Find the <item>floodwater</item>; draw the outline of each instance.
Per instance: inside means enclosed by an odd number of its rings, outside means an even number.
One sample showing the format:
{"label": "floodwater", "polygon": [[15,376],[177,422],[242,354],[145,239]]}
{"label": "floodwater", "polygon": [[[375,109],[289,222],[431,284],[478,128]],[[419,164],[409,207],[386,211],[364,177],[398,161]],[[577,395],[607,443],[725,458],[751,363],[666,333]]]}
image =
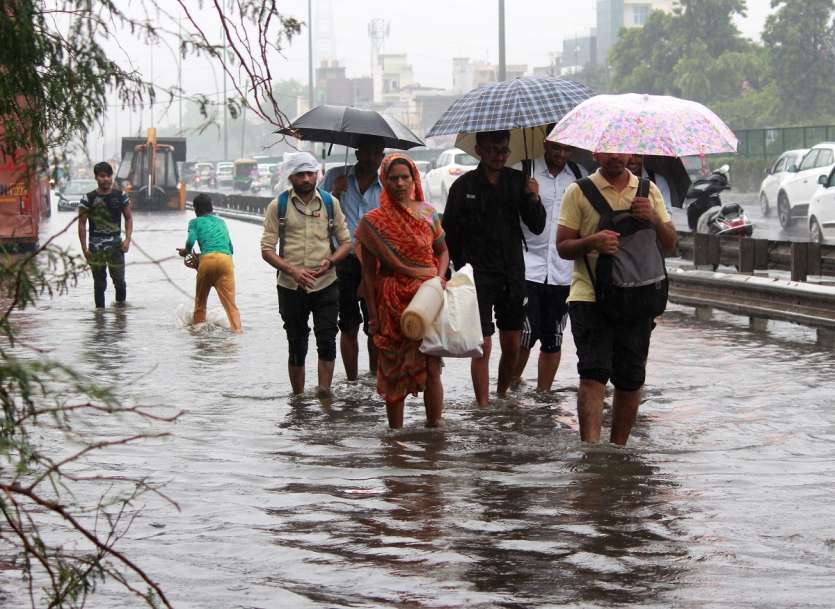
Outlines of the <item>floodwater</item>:
{"label": "floodwater", "polygon": [[[194,275],[177,257],[155,266],[147,260],[169,257],[183,241],[190,213],[136,214],[135,246],[127,258],[128,306],[94,313],[89,275],[70,294],[46,301],[17,318],[28,342],[71,364],[94,381],[115,386],[121,399],[164,415],[185,411],[176,424],[140,426],[130,419],[102,423],[101,433],[113,438],[142,431],[171,431],[173,436],[115,448],[88,460],[89,471],[161,481],[181,511],[150,495],[142,499],[144,508],[119,546],[161,584],[175,608],[595,608],[599,607],[696,608],[831,608],[835,603],[835,385],[833,353],[815,346],[813,331],[779,323],[766,333],[751,332],[744,319],[721,316],[710,322],[697,321],[690,310],[674,308],[660,319],[651,348],[646,396],[628,448],[579,443],[574,412],[577,383],[573,343],[568,337],[556,392],[536,395],[530,383],[506,401],[481,410],[472,405],[468,361],[448,360],[443,375],[446,392],[445,429],[425,430],[421,400],[408,400],[405,430],[390,432],[370,377],[350,385],[338,365],[333,399],[291,398],[285,370],[285,342],[277,310],[273,273],[259,257],[259,226],[228,220],[234,242],[243,335],[235,336],[218,325],[184,328],[180,320],[191,305]],[[133,599],[106,586],[87,606],[107,608],[139,606]],[[6,573],[0,581],[11,607],[23,606],[22,587]],[[56,231],[71,217],[56,213],[45,230]],[[308,386],[315,371],[315,346],[310,344]],[[75,243],[74,232],[58,242]],[[526,376],[536,375],[533,357]]]}

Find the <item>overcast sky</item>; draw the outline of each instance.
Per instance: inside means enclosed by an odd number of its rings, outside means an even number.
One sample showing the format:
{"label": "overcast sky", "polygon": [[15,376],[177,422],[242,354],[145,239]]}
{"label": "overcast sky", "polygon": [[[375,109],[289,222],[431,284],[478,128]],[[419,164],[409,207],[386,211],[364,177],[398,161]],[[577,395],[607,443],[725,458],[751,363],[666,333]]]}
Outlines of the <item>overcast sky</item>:
{"label": "overcast sky", "polygon": [[[326,57],[337,57],[346,68],[349,77],[369,75],[371,50],[367,24],[373,19],[384,19],[391,24],[383,53],[406,53],[413,68],[416,81],[424,85],[446,88],[452,85],[452,58],[461,56],[498,62],[497,30],[498,4],[495,0],[424,0],[417,2],[402,0],[313,0],[314,54],[316,65]],[[506,0],[506,25],[507,63],[527,64],[529,68],[548,64],[550,53],[561,49],[563,39],[587,34],[595,24],[595,0]],[[152,66],[154,81],[164,88],[177,83],[177,61],[174,51],[162,45],[152,49],[130,35],[122,35],[118,44],[108,43],[118,61],[130,63],[150,79]],[[307,34],[304,30],[284,51],[283,56],[275,54],[270,63],[274,81],[293,78],[306,84],[308,71]],[[183,87],[189,93],[215,94],[222,89],[221,72],[206,59],[188,58],[183,66]],[[770,8],[770,0],[748,0],[748,16],[737,23],[746,36],[757,39]],[[213,28],[220,43],[220,29],[209,3],[191,0],[196,8],[199,2],[204,8],[195,11],[208,35]],[[286,14],[307,21],[307,0],[280,0],[278,6]],[[120,110],[107,117],[108,131],[115,127],[123,136],[130,121],[136,129],[139,120]],[[177,124],[177,106],[166,111],[160,108],[154,116],[157,124]],[[165,9],[175,11],[176,4],[163,2]]]}

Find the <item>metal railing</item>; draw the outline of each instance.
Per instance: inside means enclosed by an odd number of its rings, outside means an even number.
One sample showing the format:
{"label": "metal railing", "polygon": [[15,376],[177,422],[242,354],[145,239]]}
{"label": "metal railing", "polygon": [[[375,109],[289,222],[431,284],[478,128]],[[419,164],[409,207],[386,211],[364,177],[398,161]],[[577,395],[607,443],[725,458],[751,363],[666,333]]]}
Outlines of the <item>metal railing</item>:
{"label": "metal railing", "polygon": [[738,154],[743,157],[769,159],[775,158],[785,150],[804,148],[809,148],[823,141],[835,141],[835,125],[816,125],[812,126],[747,129],[734,129],[734,133],[739,138]]}
{"label": "metal railing", "polygon": [[809,275],[835,277],[835,245],[771,240],[697,234],[687,231],[678,231],[678,251],[683,259],[692,260],[697,267],[707,266],[716,268],[720,265],[735,266],[740,273],[751,274],[758,270],[777,270],[790,272],[792,281],[807,281]]}

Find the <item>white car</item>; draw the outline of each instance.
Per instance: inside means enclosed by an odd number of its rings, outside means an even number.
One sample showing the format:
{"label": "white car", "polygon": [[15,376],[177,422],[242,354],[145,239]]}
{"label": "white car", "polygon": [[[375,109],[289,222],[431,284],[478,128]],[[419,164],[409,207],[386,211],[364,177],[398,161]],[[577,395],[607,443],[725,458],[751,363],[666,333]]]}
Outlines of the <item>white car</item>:
{"label": "white car", "polygon": [[780,183],[777,200],[777,207],[780,224],[784,227],[788,227],[796,216],[806,216],[811,199],[818,187],[818,180],[820,175],[824,174],[828,175],[835,166],[835,143],[828,142],[819,144],[811,148],[803,158],[799,166],[793,165],[788,168],[790,174]]}
{"label": "white car", "polygon": [[426,194],[430,200],[435,199],[441,199],[445,202],[452,183],[461,175],[475,168],[478,164],[478,160],[462,150],[455,148],[443,151],[435,163],[435,167],[426,174]]}
{"label": "white car", "polygon": [[427,195],[426,191],[427,187],[427,174],[431,167],[431,163],[428,161],[415,160],[414,162],[417,169],[418,169],[420,182],[425,195]]}
{"label": "white car", "polygon": [[812,198],[808,211],[811,242],[820,243],[829,240],[835,240],[835,168],[826,173],[820,174],[818,178],[818,187]]}
{"label": "white car", "polygon": [[218,162],[216,166],[216,183],[219,188],[232,186],[234,181],[234,163],[230,162]]}
{"label": "white car", "polygon": [[793,165],[799,167],[803,158],[809,151],[809,149],[796,149],[783,152],[777,159],[772,166],[766,170],[766,175],[761,184],[759,192],[760,207],[763,215],[768,216],[773,208],[776,206],[779,186],[782,182],[789,174],[788,169]]}

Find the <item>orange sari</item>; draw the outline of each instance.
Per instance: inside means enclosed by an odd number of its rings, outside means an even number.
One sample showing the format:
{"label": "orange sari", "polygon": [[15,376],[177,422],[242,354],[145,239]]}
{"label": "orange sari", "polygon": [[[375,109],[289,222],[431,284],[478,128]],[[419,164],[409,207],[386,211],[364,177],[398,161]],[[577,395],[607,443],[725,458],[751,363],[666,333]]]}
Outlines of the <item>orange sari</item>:
{"label": "orange sari", "polygon": [[[407,339],[400,331],[400,317],[423,282],[437,275],[438,260],[434,248],[445,239],[439,217],[431,205],[424,203],[418,211],[412,211],[390,200],[384,189],[380,201],[380,207],[369,212],[362,218],[356,231],[356,237],[363,247],[375,255],[380,262],[375,289],[378,331],[372,339],[378,350],[377,390],[389,404],[397,403],[410,394],[415,395],[425,389],[427,377],[427,359],[419,350],[420,342]],[[396,157],[408,160],[415,185],[412,196],[413,200],[424,202],[424,198],[417,169],[409,157],[395,153],[385,158],[381,167],[381,179],[384,184],[388,166]]]}

